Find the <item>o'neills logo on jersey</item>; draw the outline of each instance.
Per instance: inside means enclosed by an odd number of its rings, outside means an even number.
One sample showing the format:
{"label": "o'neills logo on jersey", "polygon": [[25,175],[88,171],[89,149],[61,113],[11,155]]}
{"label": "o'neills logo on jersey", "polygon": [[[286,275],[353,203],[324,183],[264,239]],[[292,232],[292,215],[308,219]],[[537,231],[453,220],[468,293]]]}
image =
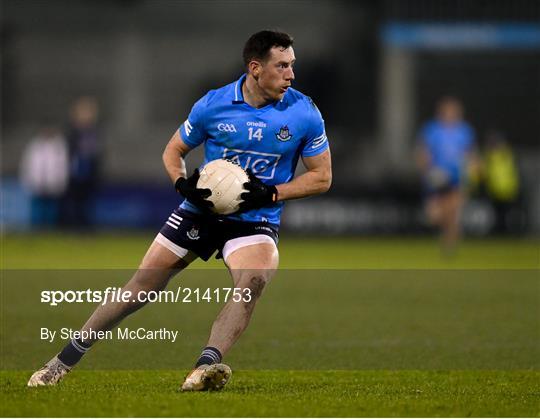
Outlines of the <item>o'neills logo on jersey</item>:
{"label": "o'neills logo on jersey", "polygon": [[288,141],[292,138],[292,134],[290,134],[288,126],[284,125],[286,126],[281,127],[278,133],[276,133],[276,138],[281,141]]}
{"label": "o'neills logo on jersey", "polygon": [[249,121],[245,123],[247,124],[245,125],[252,127],[257,127],[266,128],[267,126],[267,124],[261,121],[253,122],[254,121]]}

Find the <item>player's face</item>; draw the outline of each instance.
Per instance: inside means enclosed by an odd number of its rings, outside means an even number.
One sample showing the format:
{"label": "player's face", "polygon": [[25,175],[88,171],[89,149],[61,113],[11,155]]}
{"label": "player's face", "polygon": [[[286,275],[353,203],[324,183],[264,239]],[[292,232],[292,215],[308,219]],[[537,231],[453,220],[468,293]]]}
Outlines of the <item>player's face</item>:
{"label": "player's face", "polygon": [[461,104],[457,100],[449,99],[442,102],[439,106],[438,111],[438,115],[441,120],[446,123],[451,124],[461,120],[463,112]]}
{"label": "player's face", "polygon": [[295,57],[293,48],[273,47],[270,51],[269,57],[267,61],[261,64],[259,74],[257,79],[259,87],[267,98],[273,101],[282,99],[295,77],[293,70],[293,66],[295,62]]}

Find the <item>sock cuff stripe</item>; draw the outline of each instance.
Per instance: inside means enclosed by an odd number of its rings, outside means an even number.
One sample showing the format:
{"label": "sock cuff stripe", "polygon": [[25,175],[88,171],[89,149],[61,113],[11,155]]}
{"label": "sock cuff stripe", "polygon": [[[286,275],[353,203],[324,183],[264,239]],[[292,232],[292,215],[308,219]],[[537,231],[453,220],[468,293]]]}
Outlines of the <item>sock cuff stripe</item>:
{"label": "sock cuff stripe", "polygon": [[209,353],[216,354],[217,356],[221,355],[216,351],[211,349],[205,349],[204,348],[203,353]]}
{"label": "sock cuff stripe", "polygon": [[84,354],[85,353],[87,352],[89,348],[86,348],[79,344],[76,340],[77,339],[72,339],[71,342],[72,346],[79,352]]}
{"label": "sock cuff stripe", "polygon": [[221,352],[217,348],[211,347],[205,347],[202,351],[198,361],[195,366],[198,367],[204,364],[216,364],[221,362],[222,356]]}
{"label": "sock cuff stripe", "polygon": [[211,351],[216,354],[220,359],[222,356],[221,352],[216,348],[214,347],[206,347],[203,349],[203,353],[205,351]]}
{"label": "sock cuff stripe", "polygon": [[203,351],[203,354],[202,352],[201,357],[207,357],[211,359],[215,362],[217,363],[221,360],[220,359],[215,353],[208,351]]}

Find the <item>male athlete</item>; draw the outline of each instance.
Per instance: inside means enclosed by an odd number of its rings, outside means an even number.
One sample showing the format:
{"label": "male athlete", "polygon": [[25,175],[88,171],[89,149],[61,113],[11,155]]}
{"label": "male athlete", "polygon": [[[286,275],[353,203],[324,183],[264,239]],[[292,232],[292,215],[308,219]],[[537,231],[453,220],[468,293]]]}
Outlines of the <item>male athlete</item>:
{"label": "male athlete", "polygon": [[[188,266],[197,256],[207,261],[216,250],[228,268],[235,286],[249,291],[252,299],[238,303],[228,300],[214,322],[207,343],[193,369],[180,388],[185,391],[218,390],[229,381],[231,369],[220,361],[247,327],[257,300],[278,266],[277,239],[283,201],[323,193],[329,189],[331,182],[331,158],[323,120],[319,111],[310,98],[291,88],[294,77],[293,67],[295,60],[293,40],[288,34],[275,31],[262,31],[250,36],[242,53],[247,73],[227,86],[209,92],[194,105],[188,118],[170,140],[163,154],[164,165],[176,188],[185,198],[180,207],[171,214],[145,255],[138,270],[124,288],[136,296],[139,291],[163,290],[174,274]],[[215,216],[208,212],[210,190],[196,188],[198,169],[187,179],[184,158],[190,150],[204,143],[205,159],[203,163],[222,158],[235,160],[250,173],[240,212],[229,216]],[[54,385],[63,378],[92,346],[93,340],[73,339],[63,350],[30,378],[28,386]],[[109,331],[119,324],[121,320],[145,304],[131,301],[124,303],[110,302],[97,308],[80,331]],[[292,178],[300,156],[308,171],[298,177]]]}
{"label": "male athlete", "polygon": [[453,253],[460,236],[460,214],[465,201],[464,185],[470,165],[474,166],[476,162],[474,150],[474,132],[470,125],[463,119],[463,107],[457,99],[452,97],[443,97],[437,105],[437,114],[435,119],[426,123],[420,133],[420,146],[418,162],[424,178],[424,186],[427,197],[426,204],[426,211],[430,223],[441,228],[442,248],[445,253]]}

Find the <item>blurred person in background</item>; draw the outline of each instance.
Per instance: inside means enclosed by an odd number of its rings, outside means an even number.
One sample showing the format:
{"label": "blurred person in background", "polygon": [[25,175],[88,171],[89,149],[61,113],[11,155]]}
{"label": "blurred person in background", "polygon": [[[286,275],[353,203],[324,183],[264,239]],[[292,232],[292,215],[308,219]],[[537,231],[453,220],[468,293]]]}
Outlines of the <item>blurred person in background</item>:
{"label": "blurred person in background", "polygon": [[98,187],[99,177],[101,147],[97,125],[99,108],[96,99],[88,96],[78,98],[73,104],[70,113],[70,120],[66,132],[69,149],[70,170],[69,175],[69,184],[64,205],[64,221],[67,226],[79,229],[84,229],[92,226],[92,214],[94,197]]}
{"label": "blurred person in background", "polygon": [[65,139],[58,128],[51,124],[46,124],[39,132],[26,146],[23,152],[20,168],[20,178],[23,185],[32,195],[31,208],[31,221],[33,227],[47,227],[51,228],[57,225],[59,218],[61,200],[66,190],[68,181],[68,152]]}
{"label": "blurred person in background", "polygon": [[520,184],[519,173],[514,154],[504,135],[500,132],[493,130],[486,135],[486,144],[483,156],[483,177],[486,193],[494,207],[496,218],[495,224],[493,232],[502,234],[510,232],[518,224],[522,223],[513,216],[518,214],[517,203],[520,192]]}
{"label": "blurred person in background", "polygon": [[464,187],[469,169],[473,172],[477,170],[478,165],[474,150],[475,146],[475,136],[473,128],[463,119],[463,105],[457,98],[448,96],[440,99],[437,105],[435,119],[424,124],[419,135],[420,139],[417,155],[417,162],[422,175],[426,200],[426,213],[430,223],[441,230],[441,244],[444,254],[450,254],[454,252],[461,235],[460,220],[461,211],[466,197]]}

